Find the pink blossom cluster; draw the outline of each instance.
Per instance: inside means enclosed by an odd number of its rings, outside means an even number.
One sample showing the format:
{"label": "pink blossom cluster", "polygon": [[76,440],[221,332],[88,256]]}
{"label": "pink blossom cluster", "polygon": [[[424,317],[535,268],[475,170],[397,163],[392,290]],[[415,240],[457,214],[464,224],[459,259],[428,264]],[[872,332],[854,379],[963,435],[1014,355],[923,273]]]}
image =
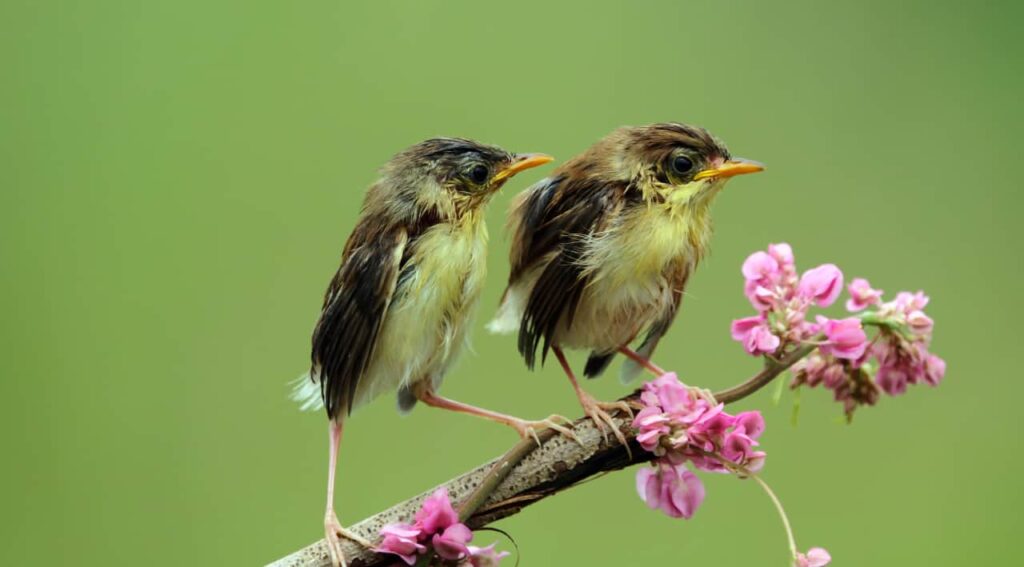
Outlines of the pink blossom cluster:
{"label": "pink blossom cluster", "polygon": [[473,538],[472,531],[460,521],[445,489],[440,488],[427,498],[415,516],[413,524],[390,524],[381,528],[382,541],[375,551],[396,555],[409,565],[415,564],[417,556],[427,552],[428,546],[432,547],[439,557],[461,567],[496,567],[509,552],[497,552],[494,544],[483,548],[467,545]]}
{"label": "pink blossom cluster", "polygon": [[859,278],[853,280],[848,287],[850,298],[847,302],[847,309],[857,312],[857,316],[851,319],[861,321],[878,329],[877,335],[869,342],[865,339],[860,357],[844,359],[825,346],[794,365],[794,388],[805,384],[811,387],[822,386],[833,391],[836,400],[842,402],[848,417],[860,405],[872,405],[877,402],[880,391],[892,396],[904,394],[908,385],[919,384],[938,385],[944,376],[946,365],[943,359],[928,351],[932,336],[933,320],[922,311],[930,299],[923,293],[899,292],[893,301],[882,302],[882,290],[873,289],[867,280]]}
{"label": "pink blossom cluster", "polygon": [[636,477],[639,496],[652,508],[658,508],[671,517],[690,518],[704,499],[704,488],[698,477],[685,466],[687,462],[699,470],[721,473],[737,468],[753,473],[763,468],[765,453],[756,449],[757,439],[764,431],[765,423],[759,412],[745,412],[735,415],[725,413],[723,404],[715,404],[697,395],[680,381],[674,373],[667,373],[644,384],[640,398],[643,408],[634,418],[633,426],[638,432],[636,438],[639,444],[657,457],[652,468],[641,469]]}
{"label": "pink blossom cluster", "polygon": [[[792,249],[787,243],[769,245],[767,251],[759,251],[750,255],[743,264],[742,271],[745,280],[744,293],[759,314],[732,322],[732,337],[741,343],[750,355],[772,354],[781,351],[786,345],[801,343],[810,339],[822,329],[822,322],[814,323],[807,321],[808,309],[813,306],[826,307],[835,302],[842,290],[843,274],[834,264],[824,264],[798,275]],[[862,341],[863,330],[858,336],[859,322],[847,320],[833,324],[830,330],[836,340],[835,347],[838,355],[856,358],[863,353],[857,351]]]}
{"label": "pink blossom cluster", "polygon": [[[820,347],[793,366],[795,387],[821,385],[833,392],[836,400],[842,402],[849,417],[858,406],[876,404],[881,390],[890,395],[902,394],[909,384],[925,383],[937,386],[945,372],[945,361],[928,351],[934,322],[923,311],[929,300],[923,293],[900,292],[891,302],[882,302],[883,291],[872,288],[867,279],[855,278],[847,288],[849,296],[845,306],[854,316],[834,319],[817,314],[813,322],[807,319],[811,306],[830,307],[843,290],[844,274],[834,264],[824,264],[798,275],[792,250],[787,243],[769,245],[767,251],[754,252],[744,262],[742,270],[745,280],[744,293],[758,312],[756,316],[733,320],[731,332],[734,339],[742,343],[748,354],[780,357],[802,345],[815,344]],[[864,325],[877,328],[877,335],[870,341]]]}

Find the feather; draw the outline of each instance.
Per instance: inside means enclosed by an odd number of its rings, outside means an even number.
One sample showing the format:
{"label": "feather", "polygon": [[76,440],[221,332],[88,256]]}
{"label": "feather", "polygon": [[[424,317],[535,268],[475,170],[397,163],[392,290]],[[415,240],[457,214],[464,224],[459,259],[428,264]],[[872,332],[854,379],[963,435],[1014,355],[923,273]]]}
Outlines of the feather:
{"label": "feather", "polygon": [[[688,270],[681,267],[673,272],[672,285],[672,300],[664,310],[661,315],[651,326],[643,342],[636,352],[645,359],[650,360],[661,338],[668,330],[672,324],[679,310],[683,293],[688,276]],[[632,359],[627,359],[620,369],[620,381],[625,384],[634,380],[644,369]]]}
{"label": "feather", "polygon": [[300,411],[318,411],[324,407],[319,381],[308,372],[300,376],[292,382],[292,391],[290,398],[300,405]]}
{"label": "feather", "polygon": [[[512,266],[506,301],[519,299],[516,288],[528,274],[539,273],[522,310],[519,332],[518,348],[528,367],[533,368],[536,362],[536,350],[540,347],[543,362],[560,325],[571,328],[573,318],[589,278],[582,261],[587,237],[603,230],[622,202],[627,188],[623,183],[605,183],[586,176],[560,175],[540,182],[526,191],[511,212],[511,225],[515,234],[510,259]],[[508,328],[508,312],[502,312],[491,328]]]}
{"label": "feather", "polygon": [[313,334],[312,364],[311,375],[318,376],[325,407],[332,418],[351,411],[360,379],[365,372],[374,352],[383,320],[394,293],[408,238],[405,227],[386,225],[371,217],[364,217],[347,242],[342,262],[326,293],[322,312]]}

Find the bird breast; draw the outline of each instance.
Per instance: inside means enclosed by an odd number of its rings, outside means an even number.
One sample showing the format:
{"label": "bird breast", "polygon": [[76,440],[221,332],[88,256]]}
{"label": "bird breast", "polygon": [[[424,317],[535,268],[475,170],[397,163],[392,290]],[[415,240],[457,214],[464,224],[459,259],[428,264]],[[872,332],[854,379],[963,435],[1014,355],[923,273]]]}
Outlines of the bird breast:
{"label": "bird breast", "polygon": [[685,210],[661,204],[642,204],[626,212],[602,232],[586,237],[582,261],[589,280],[572,324],[563,330],[560,341],[568,346],[604,351],[613,350],[629,342],[664,313],[672,308],[674,291],[680,291],[703,253],[710,234],[710,227],[705,216],[696,216]]}
{"label": "bird breast", "polygon": [[370,370],[371,378],[360,382],[371,387],[372,391],[361,392],[356,403],[364,403],[385,391],[426,379],[434,379],[435,387],[466,342],[466,328],[472,318],[485,279],[487,233],[483,222],[467,222],[455,224],[443,223],[430,228],[414,242],[409,261],[410,269],[397,288],[383,324],[380,338]]}

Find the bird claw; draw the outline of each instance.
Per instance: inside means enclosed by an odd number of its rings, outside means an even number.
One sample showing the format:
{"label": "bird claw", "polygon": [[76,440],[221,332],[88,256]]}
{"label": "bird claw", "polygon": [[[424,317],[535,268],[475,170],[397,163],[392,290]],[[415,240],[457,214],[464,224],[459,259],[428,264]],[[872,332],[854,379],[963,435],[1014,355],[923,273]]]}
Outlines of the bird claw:
{"label": "bird claw", "polygon": [[532,437],[539,447],[541,444],[537,431],[545,429],[551,429],[566,437],[570,438],[578,443],[582,446],[583,444],[576,433],[571,429],[561,424],[572,424],[571,420],[563,416],[555,414],[541,420],[531,421],[524,420],[513,423],[513,427],[517,430],[522,438]]}
{"label": "bird claw", "polygon": [[631,460],[632,456],[627,439],[608,411],[621,411],[632,417],[634,413],[627,403],[623,401],[611,402],[600,402],[588,395],[580,399],[583,408],[585,412],[595,424],[605,440],[607,441],[607,428],[609,428],[618,441],[625,447]]}
{"label": "bird claw", "polygon": [[634,413],[633,408],[626,400],[619,400],[614,402],[605,402],[595,401],[596,405],[603,410],[612,411],[619,411],[629,416],[631,420],[634,418]]}
{"label": "bird claw", "polygon": [[689,387],[691,396],[695,399],[703,399],[713,406],[718,405],[718,403],[712,391],[706,388],[693,387]]}
{"label": "bird claw", "polygon": [[333,511],[327,513],[324,523],[325,531],[325,540],[329,553],[332,566],[337,567],[348,567],[341,547],[341,538],[348,539],[368,549],[374,549],[374,544],[363,537],[345,528],[341,525]]}

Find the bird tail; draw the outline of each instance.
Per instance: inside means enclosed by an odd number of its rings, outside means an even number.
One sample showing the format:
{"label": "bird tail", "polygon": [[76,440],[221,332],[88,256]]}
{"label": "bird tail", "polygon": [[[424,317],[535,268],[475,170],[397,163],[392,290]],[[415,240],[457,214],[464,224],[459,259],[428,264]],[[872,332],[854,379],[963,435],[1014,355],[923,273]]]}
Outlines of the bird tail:
{"label": "bird tail", "polygon": [[324,405],[319,382],[307,372],[291,382],[292,390],[290,397],[292,400],[299,404],[302,411],[316,411],[323,409]]}
{"label": "bird tail", "polygon": [[496,315],[486,326],[487,330],[493,334],[511,334],[519,331],[521,323],[524,306],[521,294],[510,286],[505,292]]}
{"label": "bird tail", "polygon": [[604,372],[614,357],[615,353],[603,353],[591,352],[586,362],[584,374],[587,378],[595,378]]}

